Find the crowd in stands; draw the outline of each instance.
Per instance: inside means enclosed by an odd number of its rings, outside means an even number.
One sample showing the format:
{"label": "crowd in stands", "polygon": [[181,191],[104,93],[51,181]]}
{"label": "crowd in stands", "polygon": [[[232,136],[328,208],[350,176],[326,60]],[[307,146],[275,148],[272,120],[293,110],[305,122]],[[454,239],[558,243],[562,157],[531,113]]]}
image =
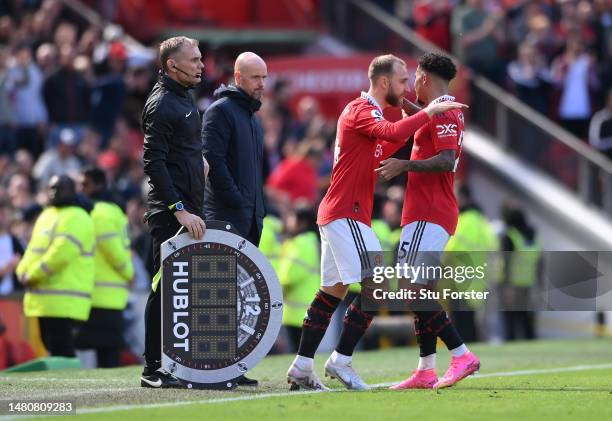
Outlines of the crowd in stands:
{"label": "crowd in stands", "polygon": [[[415,0],[408,20],[419,34],[444,49],[453,53],[473,70],[512,92],[522,101],[541,113],[556,120],[568,130],[612,158],[612,122],[610,115],[609,93],[612,86],[612,3],[606,0]],[[597,119],[592,118],[595,112],[604,109]]]}

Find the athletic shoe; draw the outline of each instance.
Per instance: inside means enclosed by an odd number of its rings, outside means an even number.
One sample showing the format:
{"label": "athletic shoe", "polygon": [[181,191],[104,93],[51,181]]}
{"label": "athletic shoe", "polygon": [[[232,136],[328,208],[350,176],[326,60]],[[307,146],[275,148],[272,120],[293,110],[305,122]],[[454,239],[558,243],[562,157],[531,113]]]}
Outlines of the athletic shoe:
{"label": "athletic shoe", "polygon": [[237,380],[237,384],[240,386],[248,386],[257,387],[258,385],[258,380],[249,378],[243,375],[244,376],[240,376]]}
{"label": "athletic shoe", "polygon": [[398,384],[392,386],[388,389],[394,390],[415,389],[431,389],[438,380],[438,378],[435,369],[417,370],[419,369],[413,371],[411,376],[405,380]]}
{"label": "athletic shoe", "polygon": [[291,385],[290,390],[292,391],[296,391],[300,389],[300,387],[310,390],[329,391],[330,389],[325,386],[318,377],[314,370],[303,370],[294,364],[292,364],[287,373],[287,382]]}
{"label": "athletic shoe", "polygon": [[141,377],[141,386],[149,388],[184,388],[185,386],[174,376],[163,369],[159,368],[150,374],[145,374],[144,371]]}
{"label": "athletic shoe", "polygon": [[338,379],[348,390],[368,390],[370,388],[359,376],[354,370],[351,363],[346,365],[333,363],[330,356],[325,364],[325,376]]}
{"label": "athletic shoe", "polygon": [[454,385],[461,380],[479,370],[480,366],[480,361],[474,354],[469,351],[458,357],[452,357],[450,365],[444,376],[433,386],[435,389],[449,387]]}

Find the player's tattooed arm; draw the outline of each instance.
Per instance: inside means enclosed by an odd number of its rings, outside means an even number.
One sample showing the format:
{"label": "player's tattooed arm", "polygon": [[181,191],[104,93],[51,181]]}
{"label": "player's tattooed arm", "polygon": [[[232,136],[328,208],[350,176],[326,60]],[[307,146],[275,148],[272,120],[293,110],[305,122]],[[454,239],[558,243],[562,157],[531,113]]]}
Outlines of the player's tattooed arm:
{"label": "player's tattooed arm", "polygon": [[381,162],[381,166],[374,170],[386,180],[391,179],[404,172],[442,172],[453,171],[455,163],[455,150],[441,150],[437,155],[427,159],[421,160],[399,160],[392,157]]}

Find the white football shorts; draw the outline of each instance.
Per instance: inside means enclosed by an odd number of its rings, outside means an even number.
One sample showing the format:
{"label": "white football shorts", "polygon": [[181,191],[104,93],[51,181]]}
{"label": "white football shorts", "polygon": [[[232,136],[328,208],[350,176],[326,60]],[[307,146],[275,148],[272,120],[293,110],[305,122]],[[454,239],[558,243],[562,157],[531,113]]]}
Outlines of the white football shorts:
{"label": "white football shorts", "polygon": [[382,249],[379,241],[372,229],[361,222],[348,218],[341,218],[319,227],[321,240],[321,286],[332,286],[338,283],[346,285],[360,282],[365,278],[372,275],[372,271],[375,264],[382,262]]}
{"label": "white football shorts", "polygon": [[[425,221],[415,221],[401,228],[400,243],[398,250],[398,263],[405,264],[416,268],[420,266],[425,267],[434,267],[440,265],[442,256],[447,243],[450,237],[447,231],[439,225]],[[437,280],[427,278],[426,271],[421,270],[415,280],[416,284],[426,285]]]}

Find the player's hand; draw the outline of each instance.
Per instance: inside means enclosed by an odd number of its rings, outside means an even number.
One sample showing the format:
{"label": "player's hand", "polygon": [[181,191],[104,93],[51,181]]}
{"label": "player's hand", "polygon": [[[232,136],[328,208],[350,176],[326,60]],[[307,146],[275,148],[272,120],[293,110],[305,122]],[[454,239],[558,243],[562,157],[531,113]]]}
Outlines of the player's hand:
{"label": "player's hand", "polygon": [[18,277],[18,282],[25,287],[32,283],[32,281],[28,274],[24,273],[19,276]]}
{"label": "player's hand", "polygon": [[428,114],[429,118],[436,114],[440,114],[450,110],[457,109],[465,109],[470,108],[465,104],[460,103],[452,101],[444,101],[436,103],[431,103],[423,110]]}
{"label": "player's hand", "polygon": [[195,239],[200,240],[203,236],[205,232],[206,228],[205,222],[198,216],[190,213],[184,210],[178,211],[174,214],[180,224],[186,228],[191,236]]}
{"label": "player's hand", "polygon": [[209,164],[205,158],[203,156],[203,172],[204,180],[206,180],[209,172],[210,168]]}
{"label": "player's hand", "polygon": [[385,160],[381,161],[381,166],[374,171],[376,172],[386,180],[389,180],[400,174],[406,170],[406,161],[393,158],[390,158]]}

